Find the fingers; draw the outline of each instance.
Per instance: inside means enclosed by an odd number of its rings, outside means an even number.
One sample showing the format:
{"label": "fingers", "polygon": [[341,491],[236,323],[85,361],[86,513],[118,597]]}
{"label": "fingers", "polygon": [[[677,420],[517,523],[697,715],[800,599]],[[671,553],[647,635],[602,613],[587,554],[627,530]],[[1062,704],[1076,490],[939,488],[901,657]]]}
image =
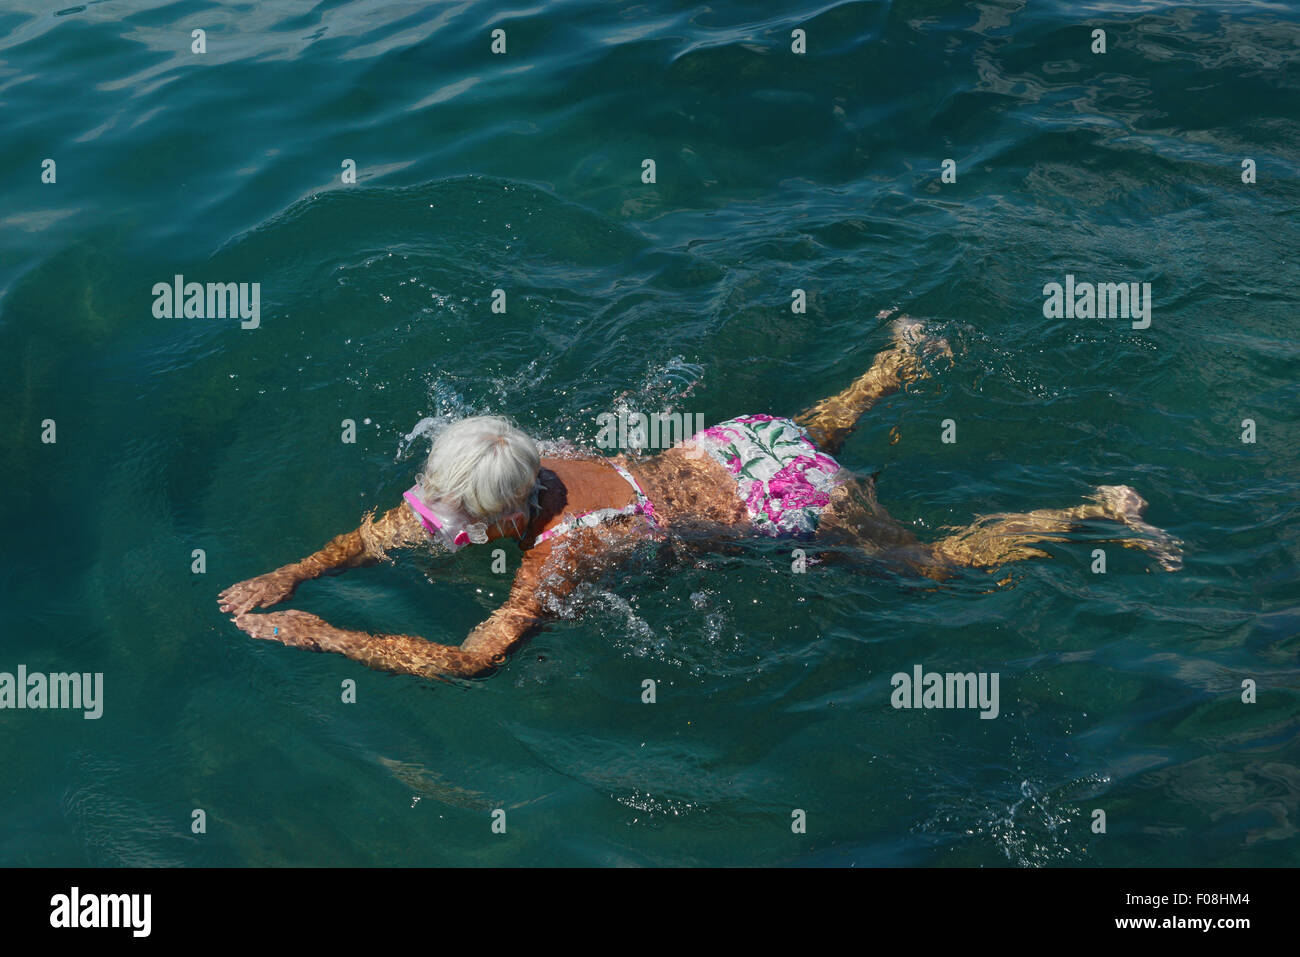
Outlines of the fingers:
{"label": "fingers", "polygon": [[[337,631],[321,618],[311,613],[295,609],[268,613],[252,613],[245,609],[235,611],[230,620],[235,626],[254,639],[276,641],[290,647],[321,650],[319,642]],[[240,602],[234,602],[227,607],[238,607]]]}
{"label": "fingers", "polygon": [[241,614],[257,607],[268,607],[277,603],[284,596],[257,578],[231,586],[218,595],[219,610],[229,613]]}
{"label": "fingers", "polygon": [[241,630],[253,638],[260,639],[282,640],[288,634],[282,634],[285,630],[275,619],[279,616],[241,613],[231,618],[232,622]]}
{"label": "fingers", "polygon": [[222,612],[231,613],[238,615],[246,612],[256,605],[256,599],[250,597],[245,593],[224,593],[219,599],[219,607]]}
{"label": "fingers", "polygon": [[241,614],[253,606],[248,594],[249,590],[249,582],[240,582],[225,589],[218,596],[219,609],[223,612]]}
{"label": "fingers", "polygon": [[326,623],[315,615],[295,610],[265,614],[240,614],[230,620],[252,638],[279,642],[289,647],[321,651],[320,639],[332,630]]}

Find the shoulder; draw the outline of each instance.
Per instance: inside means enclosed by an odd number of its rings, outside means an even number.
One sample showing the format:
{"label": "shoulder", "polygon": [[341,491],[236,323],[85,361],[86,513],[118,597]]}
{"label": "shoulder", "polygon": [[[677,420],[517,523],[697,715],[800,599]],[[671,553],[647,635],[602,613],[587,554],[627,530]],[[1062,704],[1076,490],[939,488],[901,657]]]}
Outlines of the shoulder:
{"label": "shoulder", "polygon": [[521,547],[527,552],[537,547],[546,548],[545,544],[536,547],[536,537],[556,522],[568,508],[568,488],[558,471],[548,466],[554,463],[544,459],[542,467],[539,471],[537,491],[527,531],[521,542]]}

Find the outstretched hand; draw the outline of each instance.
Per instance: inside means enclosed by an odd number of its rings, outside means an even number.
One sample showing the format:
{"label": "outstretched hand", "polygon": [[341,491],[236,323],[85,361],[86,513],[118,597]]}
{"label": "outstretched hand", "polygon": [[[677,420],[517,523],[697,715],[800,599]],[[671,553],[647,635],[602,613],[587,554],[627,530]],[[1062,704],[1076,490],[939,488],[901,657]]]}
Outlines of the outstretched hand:
{"label": "outstretched hand", "polygon": [[220,611],[240,615],[254,608],[272,606],[292,596],[298,584],[298,577],[289,565],[263,575],[232,585],[218,595]]}
{"label": "outstretched hand", "polygon": [[341,631],[314,614],[295,609],[262,614],[244,613],[236,615],[232,620],[236,626],[253,638],[280,642],[288,646],[322,651],[322,643],[327,642],[330,637],[340,635]]}

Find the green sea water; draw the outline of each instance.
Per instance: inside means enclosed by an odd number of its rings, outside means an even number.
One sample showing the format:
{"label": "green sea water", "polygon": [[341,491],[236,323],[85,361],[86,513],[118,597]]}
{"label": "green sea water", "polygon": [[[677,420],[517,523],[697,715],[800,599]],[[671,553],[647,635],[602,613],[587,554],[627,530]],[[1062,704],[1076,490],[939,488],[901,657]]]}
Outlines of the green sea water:
{"label": "green sea water", "polygon": [[[1300,9],[1271,2],[954,2],[688,3],[100,2],[72,6],[15,0],[0,6],[0,483],[0,670],[103,672],[104,712],[0,710],[0,865],[1294,865],[1300,862],[1300,534],[1296,253],[1300,230]],[[876,406],[839,456],[853,470],[878,473],[880,502],[927,540],[982,513],[1077,504],[1097,484],[1131,484],[1151,502],[1148,518],[1185,541],[1185,568],[1165,575],[1144,553],[1107,547],[1107,573],[1092,573],[1097,526],[1047,548],[1052,558],[935,583],[823,564],[792,575],[788,543],[762,543],[665,572],[647,563],[581,595],[571,610],[486,681],[430,683],[246,638],[216,608],[220,588],[306,555],[406,489],[429,447],[423,419],[502,412],[541,439],[594,444],[599,413],[616,410],[791,414],[848,383],[888,341],[883,308],[924,316],[954,344],[953,366]],[[302,586],[293,602],[340,625],[457,643],[503,599],[507,584],[473,548],[455,556],[419,555]],[[1000,674],[1001,714],[891,708],[891,675],[924,669]],[[1150,328],[1114,318],[1045,318],[1043,286],[1066,279],[1151,283]],[[186,280],[260,283],[260,320],[155,318],[152,287]],[[806,290],[807,314],[790,312],[794,288]]]}

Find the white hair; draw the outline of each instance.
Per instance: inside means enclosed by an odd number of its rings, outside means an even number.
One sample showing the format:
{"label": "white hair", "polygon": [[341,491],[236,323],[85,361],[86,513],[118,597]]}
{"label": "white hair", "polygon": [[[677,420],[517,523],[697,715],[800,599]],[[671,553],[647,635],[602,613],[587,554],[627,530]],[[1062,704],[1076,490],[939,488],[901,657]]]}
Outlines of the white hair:
{"label": "white hair", "polygon": [[537,481],[540,467],[540,451],[533,439],[501,416],[475,416],[460,420],[445,428],[435,439],[424,470],[416,480],[428,505],[438,501],[459,511],[470,520],[491,524],[520,510],[527,512],[530,495]]}

